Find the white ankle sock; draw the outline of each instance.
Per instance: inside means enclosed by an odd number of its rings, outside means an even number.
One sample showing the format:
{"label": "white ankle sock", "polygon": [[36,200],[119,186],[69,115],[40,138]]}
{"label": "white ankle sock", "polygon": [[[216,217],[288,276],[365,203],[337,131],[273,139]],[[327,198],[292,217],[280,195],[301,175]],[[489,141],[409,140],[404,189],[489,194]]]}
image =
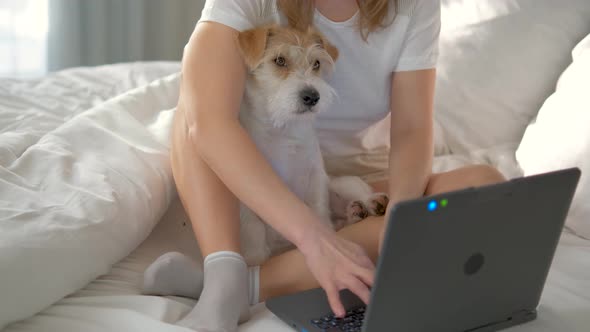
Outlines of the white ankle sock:
{"label": "white ankle sock", "polygon": [[256,266],[254,267],[250,267],[248,271],[249,273],[249,301],[250,305],[255,305],[259,303],[260,283],[260,266]]}
{"label": "white ankle sock", "polygon": [[142,290],[144,294],[166,296],[182,296],[196,299],[200,296],[203,286],[203,268],[196,263],[187,256],[177,252],[170,252],[161,256],[152,263],[144,272]]}
{"label": "white ankle sock", "polygon": [[[180,296],[198,299],[203,288],[203,268],[186,255],[176,252],[170,252],[161,256],[152,263],[144,272],[142,290],[144,294],[166,296]],[[259,303],[259,285],[260,281],[259,276],[260,266],[248,268],[249,282],[249,302],[251,306]]]}
{"label": "white ankle sock", "polygon": [[194,309],[176,324],[201,332],[235,332],[239,323],[249,319],[249,309],[250,305],[249,288],[250,283],[249,278],[250,273],[243,257],[235,252],[224,251],[212,254],[206,257],[204,265],[204,287],[198,302]]}

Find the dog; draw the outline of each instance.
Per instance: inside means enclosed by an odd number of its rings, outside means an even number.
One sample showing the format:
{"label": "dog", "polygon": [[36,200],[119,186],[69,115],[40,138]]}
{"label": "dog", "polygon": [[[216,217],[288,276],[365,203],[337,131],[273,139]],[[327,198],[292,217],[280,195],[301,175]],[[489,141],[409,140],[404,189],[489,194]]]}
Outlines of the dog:
{"label": "dog", "polygon": [[[339,51],[320,33],[312,27],[305,31],[274,25],[268,25],[241,32],[238,36],[238,45],[248,70],[244,96],[239,115],[240,122],[275,171],[289,188],[312,209],[326,225],[338,229],[348,224],[360,221],[370,215],[383,215],[387,204],[387,195],[379,193],[375,194],[367,183],[354,176],[331,179],[326,172],[314,126],[314,117],[328,108],[336,96],[326,79],[333,71]],[[249,265],[259,265],[273,255],[289,249],[293,245],[267,225],[252,211],[242,204],[240,210],[242,252]],[[344,206],[345,212],[341,211],[331,211],[330,206]],[[334,223],[332,217],[344,214],[345,218],[337,217]]]}

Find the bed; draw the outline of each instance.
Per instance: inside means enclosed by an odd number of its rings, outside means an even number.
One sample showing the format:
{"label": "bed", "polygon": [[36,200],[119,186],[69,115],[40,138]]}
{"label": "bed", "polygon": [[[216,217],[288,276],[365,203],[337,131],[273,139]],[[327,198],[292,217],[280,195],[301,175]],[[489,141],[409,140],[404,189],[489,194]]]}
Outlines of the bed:
{"label": "bed", "polygon": [[[171,324],[188,312],[195,302],[186,298],[141,296],[139,286],[142,272],[157,256],[169,251],[180,251],[199,258],[200,254],[187,219],[175,191],[168,160],[170,123],[178,96],[180,64],[171,62],[152,62],[69,69],[34,80],[0,79],[0,328],[7,332],[74,331],[189,331]],[[436,102],[436,153],[434,171],[442,171],[473,163],[492,164],[509,178],[575,165],[590,173],[590,143],[590,133],[587,91],[578,87],[590,87],[590,35],[590,4],[585,0],[570,0],[562,7],[549,0],[495,0],[475,4],[469,0],[443,0],[443,26]],[[583,176],[548,278],[539,309],[539,319],[511,331],[590,331],[590,177]],[[240,327],[240,331],[277,332],[291,331],[261,304],[252,308],[253,318]],[[567,108],[567,120],[557,121],[550,114],[564,114]],[[514,47],[527,40],[527,47]]]}
{"label": "bed", "polygon": [[[9,326],[4,332],[34,332],[49,331],[72,332],[84,331],[93,332],[117,331],[158,332],[189,331],[170,324],[186,314],[196,301],[175,297],[157,297],[140,295],[139,285],[142,272],[148,264],[160,254],[172,250],[190,253],[198,257],[198,248],[192,236],[183,210],[178,200],[174,200],[164,217],[147,240],[136,250],[122,261],[116,264],[108,274],[100,277],[81,290],[53,305],[34,317]],[[529,324],[512,328],[511,331],[534,332],[574,331],[579,332],[587,331],[590,324],[589,310],[590,302],[590,241],[583,240],[570,234],[564,234],[560,243],[539,309],[539,319]],[[253,319],[240,327],[240,332],[288,332],[292,330],[271,313],[261,304],[252,309]]]}
{"label": "bed", "polygon": [[[164,252],[173,251],[189,253],[198,259],[199,251],[187,218],[177,196],[172,196],[166,211],[147,239],[128,256],[112,266],[109,271],[79,290],[58,301],[31,317],[9,325],[5,332],[63,331],[180,331],[185,330],[171,324],[188,312],[194,304],[193,300],[176,297],[158,297],[141,295],[139,287],[142,273],[149,263]],[[33,139],[37,139],[67,122],[79,114],[111,98],[135,88],[139,88],[151,81],[178,72],[179,66],[174,63],[136,63],[100,67],[72,69],[35,81],[20,81],[14,80],[0,82],[6,94],[0,103],[4,120],[2,124],[2,139],[6,139],[5,133],[33,133]],[[539,319],[530,324],[513,328],[514,331],[586,331],[590,325],[590,242],[565,231],[562,237],[539,309]],[[441,171],[473,162],[491,162],[509,176],[518,176],[520,171],[514,157],[514,146],[504,145],[469,155],[441,155],[436,158],[435,169]],[[288,327],[281,322],[261,304],[253,308],[253,319],[241,327],[239,331],[290,331]],[[26,115],[15,121],[7,121],[9,114]],[[9,160],[3,159],[4,166]]]}

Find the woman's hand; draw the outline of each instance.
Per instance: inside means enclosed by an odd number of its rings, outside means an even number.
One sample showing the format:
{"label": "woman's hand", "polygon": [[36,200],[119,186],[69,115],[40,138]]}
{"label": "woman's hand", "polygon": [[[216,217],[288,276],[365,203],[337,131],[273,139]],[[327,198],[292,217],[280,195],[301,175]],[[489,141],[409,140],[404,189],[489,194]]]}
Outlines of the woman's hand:
{"label": "woman's hand", "polygon": [[375,266],[362,247],[354,243],[339,237],[333,231],[322,226],[318,229],[310,230],[306,239],[299,248],[305,257],[309,269],[326,293],[331,307],[336,316],[342,317],[346,314],[339,295],[340,290],[348,289],[367,304],[370,299],[370,292],[369,288],[373,286]]}

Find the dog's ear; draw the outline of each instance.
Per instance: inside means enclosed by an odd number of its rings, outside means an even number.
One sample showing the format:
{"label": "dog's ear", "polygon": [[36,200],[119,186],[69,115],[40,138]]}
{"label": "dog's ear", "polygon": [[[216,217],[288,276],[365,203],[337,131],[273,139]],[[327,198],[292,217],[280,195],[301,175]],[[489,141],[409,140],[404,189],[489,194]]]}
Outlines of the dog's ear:
{"label": "dog's ear", "polygon": [[318,42],[327,52],[330,56],[334,62],[336,62],[339,56],[339,52],[337,48],[328,41],[327,38],[320,33],[316,31],[315,32],[318,37]]}
{"label": "dog's ear", "polygon": [[334,62],[336,62],[339,56],[339,52],[337,48],[324,38],[323,43],[324,43],[324,47],[328,53],[332,58]]}
{"label": "dog's ear", "polygon": [[244,31],[239,33],[238,40],[238,45],[247,66],[251,70],[257,67],[262,59],[267,45],[268,38],[270,34],[271,28],[267,26]]}

